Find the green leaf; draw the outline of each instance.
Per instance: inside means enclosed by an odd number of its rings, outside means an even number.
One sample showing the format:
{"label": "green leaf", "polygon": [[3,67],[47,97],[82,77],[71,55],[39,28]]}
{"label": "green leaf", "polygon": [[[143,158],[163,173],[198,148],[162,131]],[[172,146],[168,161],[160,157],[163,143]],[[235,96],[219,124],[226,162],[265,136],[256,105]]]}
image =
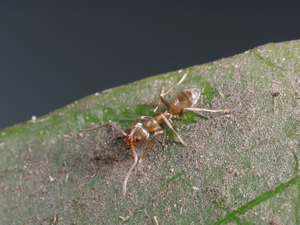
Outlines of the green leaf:
{"label": "green leaf", "polygon": [[[122,197],[122,185],[126,174],[133,162],[132,154],[123,147],[123,140],[114,138],[120,134],[118,130],[106,127],[79,135],[79,130],[113,121],[124,130],[139,116],[155,116],[153,109],[158,100],[161,88],[168,88],[180,80],[186,70],[172,72],[152,77],[86,97],[40,118],[2,130],[0,134],[0,171],[1,203],[0,218],[1,224],[53,224],[153,224],[186,224],[266,224],[270,223],[287,224],[300,224],[300,197],[299,148],[300,40],[282,43],[265,45],[235,56],[199,66],[191,67],[185,81],[165,97],[170,102],[177,93],[189,88],[199,88],[202,94],[195,107],[211,109],[233,109],[233,114],[188,112],[185,117],[174,121],[173,127],[189,147],[184,147],[170,129],[164,123],[162,126],[166,132],[158,137],[147,153],[142,163],[136,166],[128,181],[126,197]],[[146,147],[146,142],[136,148],[140,157]],[[158,109],[164,109],[163,104]]]}

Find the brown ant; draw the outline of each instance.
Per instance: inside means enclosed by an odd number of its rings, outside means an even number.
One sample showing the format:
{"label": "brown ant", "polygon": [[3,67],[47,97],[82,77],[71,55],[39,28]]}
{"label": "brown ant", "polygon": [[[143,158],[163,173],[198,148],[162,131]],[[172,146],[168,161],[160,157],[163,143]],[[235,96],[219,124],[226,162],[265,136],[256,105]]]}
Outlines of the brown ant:
{"label": "brown ant", "polygon": [[[187,145],[181,138],[173,128],[171,124],[173,119],[177,119],[183,116],[183,112],[187,111],[222,112],[226,112],[230,114],[231,110],[211,110],[199,108],[192,108],[198,100],[201,93],[199,89],[188,89],[177,94],[171,103],[167,102],[164,98],[164,94],[165,95],[171,91],[175,87],[184,81],[189,71],[187,71],[183,76],[180,81],[165,92],[160,93],[160,99],[169,110],[162,110],[156,111],[158,107],[160,102],[158,101],[153,111],[154,113],[159,115],[155,117],[145,116],[141,116],[134,121],[127,129],[125,132],[113,123],[110,121],[109,123],[89,129],[81,130],[78,132],[84,132],[96,130],[108,125],[112,126],[118,130],[123,134],[117,137],[125,136],[124,147],[128,150],[132,149],[133,155],[135,159],[134,164],[132,165],[125,178],[123,186],[123,195],[127,194],[126,193],[126,189],[127,181],[132,171],[137,164],[138,158],[134,147],[142,143],[149,138],[149,133],[154,132],[153,136],[149,142],[142,156],[139,161],[140,164],[148,149],[149,149],[152,144],[156,136],[163,133],[163,128],[159,125],[165,122],[173,131],[176,135],[182,144]],[[144,125],[138,122],[141,120],[145,120]]]}

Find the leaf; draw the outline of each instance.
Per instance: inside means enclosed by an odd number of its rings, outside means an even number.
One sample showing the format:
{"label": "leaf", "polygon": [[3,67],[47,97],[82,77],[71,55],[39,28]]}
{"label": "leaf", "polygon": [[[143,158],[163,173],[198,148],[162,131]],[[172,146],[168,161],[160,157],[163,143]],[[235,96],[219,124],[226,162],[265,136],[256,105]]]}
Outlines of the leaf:
{"label": "leaf", "polygon": [[[2,130],[0,138],[0,171],[1,203],[0,218],[1,224],[33,224],[37,223],[80,224],[153,224],[157,222],[161,224],[225,224],[229,223],[250,224],[299,224],[300,208],[299,148],[300,40],[282,43],[265,45],[235,56],[206,64],[189,68],[188,78],[165,97],[169,100],[182,90],[189,88],[199,88],[202,93],[196,107],[212,109],[230,109],[234,112],[230,115],[187,112],[186,117],[174,121],[173,126],[189,147],[183,146],[166,125],[162,125],[166,133],[158,137],[147,153],[142,164],[138,164],[129,178],[126,197],[122,197],[122,186],[125,176],[133,161],[132,153],[124,149],[122,139],[114,139],[120,132],[107,127],[80,135],[77,131],[113,121],[124,130],[139,116],[155,116],[152,111],[159,98],[160,88],[173,86],[182,76],[184,72],[177,71],[149,78],[87,97],[35,120],[31,121]],[[147,143],[137,146],[138,155],[141,155]]]}

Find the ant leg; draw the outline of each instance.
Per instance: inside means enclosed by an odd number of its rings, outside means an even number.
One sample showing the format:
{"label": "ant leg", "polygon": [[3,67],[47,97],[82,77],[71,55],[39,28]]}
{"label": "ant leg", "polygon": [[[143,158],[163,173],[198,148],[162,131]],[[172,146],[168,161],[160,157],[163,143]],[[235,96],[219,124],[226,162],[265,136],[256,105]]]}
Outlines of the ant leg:
{"label": "ant leg", "polygon": [[149,116],[142,116],[138,118],[126,129],[125,133],[127,133],[129,129],[136,125],[141,119],[146,120],[153,118]]}
{"label": "ant leg", "polygon": [[186,111],[194,111],[203,112],[201,111],[206,112],[212,112],[210,113],[221,112],[230,113],[233,111],[231,110],[225,110],[227,109],[223,110],[213,110],[198,108],[183,108],[183,110],[182,108],[178,117],[182,117],[183,116],[183,112]]}
{"label": "ant leg", "polygon": [[189,72],[189,70],[187,70],[185,74],[183,76],[178,83],[173,86],[168,90],[160,95],[160,96],[164,96],[165,95],[171,91],[173,91],[171,90],[180,84],[184,81]]}
{"label": "ant leg", "polygon": [[[187,71],[183,76],[178,83],[173,86],[168,90],[165,92],[164,93],[163,88],[160,95],[160,100],[164,103],[167,108],[171,109],[171,104],[164,99],[163,96],[170,92],[173,88],[177,86],[181,83],[183,82],[187,75],[189,71],[187,69]],[[160,114],[166,110],[164,110],[156,111],[160,103],[160,101],[158,101],[153,111],[156,114]]]}
{"label": "ant leg", "polygon": [[164,112],[165,111],[167,110],[160,110],[158,111],[153,111],[153,113],[158,114],[160,114]]}
{"label": "ant leg", "polygon": [[125,197],[126,193],[126,190],[127,182],[132,171],[136,165],[138,160],[138,158],[135,151],[133,144],[131,142],[131,147],[133,152],[134,158],[134,162],[132,166],[130,168],[125,177],[125,179],[123,185],[123,194]]}
{"label": "ant leg", "polygon": [[171,104],[164,99],[162,94],[161,96],[160,94],[160,97],[161,101],[165,104],[167,108],[171,109]]}
{"label": "ant leg", "polygon": [[171,104],[166,101],[163,97],[165,95],[169,93],[174,88],[180,84],[184,81],[189,72],[189,70],[187,70],[185,74],[183,76],[178,83],[173,86],[168,90],[165,92],[160,94],[160,98],[163,103],[170,109],[171,109]]}
{"label": "ant leg", "polygon": [[145,155],[148,149],[149,149],[153,142],[156,136],[161,134],[163,133],[163,129],[160,127],[158,130],[157,128],[157,132],[156,130],[152,138],[148,144],[142,156],[139,160],[139,163],[141,163],[143,158]]}
{"label": "ant leg", "polygon": [[[158,112],[156,111],[159,105],[160,101],[159,100],[156,104],[155,108],[153,109],[153,113],[154,113],[158,114]],[[160,109],[160,111],[161,111],[161,110]]]}
{"label": "ant leg", "polygon": [[[159,105],[160,105],[160,101],[159,100],[156,104],[154,110],[153,108],[153,113],[158,114],[160,114],[166,110],[162,110],[156,111]],[[163,90],[160,91],[162,91],[161,94],[163,94]]]}
{"label": "ant leg", "polygon": [[187,145],[181,138],[173,128],[171,124],[167,118],[162,114],[160,114],[164,120],[165,122],[169,127],[170,128],[171,128],[178,138],[183,145],[187,146]]}
{"label": "ant leg", "polygon": [[[158,114],[162,113],[162,112],[166,110],[162,110],[156,111],[158,107],[160,104],[160,99],[156,104],[155,109],[154,107],[153,113]],[[163,92],[163,88],[162,88],[160,96],[161,95],[165,92]]]}
{"label": "ant leg", "polygon": [[121,132],[122,134],[122,136],[126,136],[126,133],[120,128],[112,122],[109,122],[109,123],[102,125],[92,128],[88,129],[79,130],[79,133],[91,131],[99,129],[105,126],[108,126],[109,125],[115,128]]}

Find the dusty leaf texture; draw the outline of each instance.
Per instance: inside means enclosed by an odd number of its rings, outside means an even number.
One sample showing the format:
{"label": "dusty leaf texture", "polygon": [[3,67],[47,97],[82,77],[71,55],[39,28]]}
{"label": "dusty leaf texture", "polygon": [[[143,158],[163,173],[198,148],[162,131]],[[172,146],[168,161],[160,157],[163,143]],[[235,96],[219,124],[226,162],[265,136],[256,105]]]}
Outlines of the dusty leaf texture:
{"label": "dusty leaf texture", "polygon": [[[133,162],[132,152],[123,148],[123,139],[114,138],[120,134],[118,130],[105,127],[98,130],[79,134],[79,130],[113,121],[124,130],[139,116],[156,116],[152,112],[162,88],[170,87],[180,80],[186,69],[156,76],[89,96],[39,118],[0,131],[0,224],[206,224],[299,224],[300,209],[299,146],[300,56],[300,40],[281,43],[264,45],[235,56],[198,66],[190,67],[186,80],[165,97],[169,101],[183,89],[196,88],[201,89],[201,96],[195,107],[211,109],[227,109],[234,110],[232,114],[187,112],[183,118],[174,121],[173,126],[189,147],[182,145],[172,131],[163,123],[164,133],[158,137],[146,155],[142,163],[137,165],[129,178],[126,197],[122,196],[122,185],[126,174]],[[140,157],[147,144],[147,141],[136,148]],[[159,109],[164,109],[162,104]]]}

